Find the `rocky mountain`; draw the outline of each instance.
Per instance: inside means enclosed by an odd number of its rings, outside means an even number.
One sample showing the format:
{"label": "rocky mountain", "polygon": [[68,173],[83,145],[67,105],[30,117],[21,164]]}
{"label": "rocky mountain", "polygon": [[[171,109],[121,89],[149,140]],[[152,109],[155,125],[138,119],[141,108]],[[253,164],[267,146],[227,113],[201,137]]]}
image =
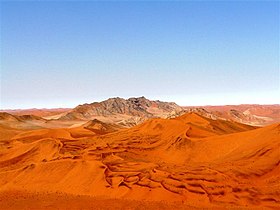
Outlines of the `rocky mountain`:
{"label": "rocky mountain", "polygon": [[175,118],[188,113],[195,113],[204,117],[214,120],[227,120],[227,119],[220,116],[213,114],[215,113],[210,112],[203,108],[185,108],[185,109],[179,112],[173,113],[172,113],[166,118],[170,119]]}
{"label": "rocky mountain", "polygon": [[139,123],[146,119],[158,117],[163,118],[167,118],[169,115],[179,113],[184,109],[175,103],[156,101],[149,100],[144,97],[133,98],[125,99],[117,97],[115,98],[110,98],[107,100],[100,102],[95,102],[90,104],[86,104],[80,105],[68,112],[59,119],[62,120],[91,120],[96,119],[104,121],[105,118],[107,122],[108,121],[112,121],[115,123],[125,124],[127,123],[131,126]]}
{"label": "rocky mountain", "polygon": [[261,126],[267,125],[275,123],[280,122],[280,105],[266,105],[248,104],[242,105],[234,105],[218,106],[214,106],[192,107],[185,107],[186,110],[195,109],[203,109],[207,112],[212,114],[210,115],[215,115],[216,117],[235,121],[246,124]]}

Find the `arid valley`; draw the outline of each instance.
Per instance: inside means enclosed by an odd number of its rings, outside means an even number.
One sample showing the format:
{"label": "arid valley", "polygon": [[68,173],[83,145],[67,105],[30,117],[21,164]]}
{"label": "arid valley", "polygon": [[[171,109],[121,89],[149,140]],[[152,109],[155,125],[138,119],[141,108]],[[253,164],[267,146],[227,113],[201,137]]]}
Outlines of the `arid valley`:
{"label": "arid valley", "polygon": [[80,105],[73,109],[40,109],[18,110],[2,110],[0,114],[0,209],[193,209],[200,208],[223,209],[247,209],[280,208],[280,105],[245,105],[227,106],[181,107],[174,103],[148,100],[144,97],[126,99],[113,98],[100,102]]}

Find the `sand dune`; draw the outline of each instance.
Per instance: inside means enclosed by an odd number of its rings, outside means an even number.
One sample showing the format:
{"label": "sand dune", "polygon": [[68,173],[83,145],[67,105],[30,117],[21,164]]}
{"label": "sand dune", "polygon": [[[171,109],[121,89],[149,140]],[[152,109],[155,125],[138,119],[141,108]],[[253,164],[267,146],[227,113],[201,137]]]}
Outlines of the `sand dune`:
{"label": "sand dune", "polygon": [[[1,133],[15,132],[11,135],[7,134],[1,141],[0,160],[0,202],[1,206],[14,208],[18,205],[31,206],[40,199],[48,203],[46,210],[64,203],[61,207],[67,209],[67,202],[72,199],[72,204],[78,206],[85,205],[80,203],[83,198],[88,205],[84,208],[89,207],[91,202],[97,202],[106,209],[113,208],[112,204],[108,206],[106,202],[115,198],[119,204],[116,209],[123,205],[134,207],[131,203],[135,199],[135,205],[144,206],[148,209],[159,209],[163,200],[168,202],[165,207],[186,209],[196,207],[220,208],[229,207],[235,208],[280,207],[280,150],[280,123],[261,128],[258,128],[230,121],[214,120],[193,113],[189,113],[173,119],[150,119],[139,125],[126,129],[96,120],[75,127],[57,128],[47,128],[32,130],[15,130],[9,131],[10,127],[1,127]],[[17,200],[12,203],[10,199]]]}
{"label": "sand dune", "polygon": [[6,112],[10,114],[18,116],[25,115],[33,115],[41,117],[48,117],[56,115],[63,113],[64,113],[71,110],[70,108],[56,108],[52,109],[17,109],[1,110],[1,112]]}

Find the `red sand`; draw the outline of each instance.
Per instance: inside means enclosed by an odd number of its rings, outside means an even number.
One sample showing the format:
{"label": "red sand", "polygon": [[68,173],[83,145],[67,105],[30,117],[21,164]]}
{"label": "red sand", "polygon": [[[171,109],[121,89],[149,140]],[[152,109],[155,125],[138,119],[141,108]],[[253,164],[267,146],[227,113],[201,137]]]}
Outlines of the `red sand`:
{"label": "red sand", "polygon": [[261,128],[257,128],[229,121],[213,120],[190,113],[174,119],[151,119],[135,127],[101,135],[96,130],[92,131],[82,126],[75,128],[53,128],[34,130],[15,130],[5,127],[0,127],[2,133],[8,133],[0,142],[0,207],[6,209],[140,209],[160,209],[225,208],[280,208],[280,123]]}

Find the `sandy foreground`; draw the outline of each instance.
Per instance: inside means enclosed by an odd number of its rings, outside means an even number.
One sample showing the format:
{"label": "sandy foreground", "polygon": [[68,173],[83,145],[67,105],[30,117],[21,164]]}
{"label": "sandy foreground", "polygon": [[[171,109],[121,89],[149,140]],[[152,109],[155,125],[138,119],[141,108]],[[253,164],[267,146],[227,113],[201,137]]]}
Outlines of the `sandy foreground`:
{"label": "sandy foreground", "polygon": [[262,128],[258,128],[230,121],[213,120],[191,113],[172,119],[152,119],[134,127],[104,134],[104,124],[100,124],[96,121],[81,127],[67,128],[20,129],[2,126],[1,133],[8,134],[1,139],[0,149],[0,209],[258,209],[280,209],[280,124],[273,124]]}
{"label": "sandy foreground", "polygon": [[32,193],[24,191],[9,191],[7,192],[2,192],[0,195],[0,201],[1,209],[32,209],[36,210],[41,209],[84,209],[123,209],[187,209],[191,208],[194,209],[196,208],[177,202],[172,203],[168,202],[143,201],[120,199],[114,199],[98,198],[89,196],[81,195],[73,195],[62,193]]}
{"label": "sandy foreground", "polygon": [[[0,192],[0,203],[1,209],[16,209],[37,210],[44,209],[48,210],[63,209],[86,209],[107,210],[114,209],[118,210],[127,209],[131,209],[143,210],[147,209],[164,210],[176,209],[180,210],[187,209],[224,209],[225,207],[217,204],[213,204],[205,206],[200,206],[199,203],[191,205],[187,204],[188,202],[184,201],[178,202],[180,201],[169,202],[171,201],[156,201],[120,199],[115,199],[96,197],[81,195],[74,195],[62,193],[56,192],[58,193],[32,193],[25,191],[9,191],[5,192]],[[263,209],[263,207],[253,206],[238,206],[229,204],[226,208],[227,209]]]}

